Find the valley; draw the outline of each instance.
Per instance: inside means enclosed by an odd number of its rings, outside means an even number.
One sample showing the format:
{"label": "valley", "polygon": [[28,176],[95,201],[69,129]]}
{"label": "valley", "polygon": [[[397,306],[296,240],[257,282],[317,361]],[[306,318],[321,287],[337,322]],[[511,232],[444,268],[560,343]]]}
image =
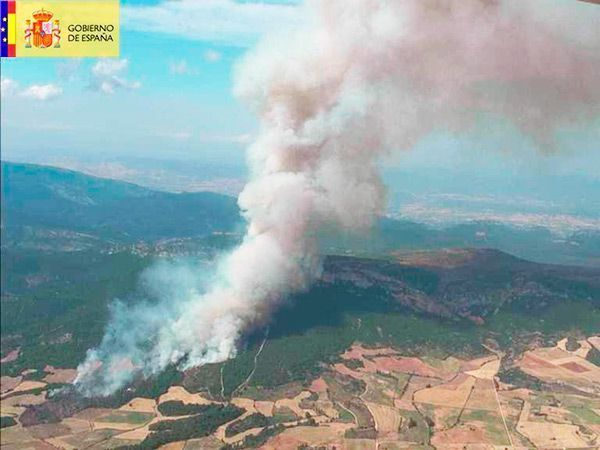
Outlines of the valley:
{"label": "valley", "polygon": [[[158,375],[138,378],[109,397],[85,398],[72,388],[77,366],[102,339],[115,301],[131,306],[151,299],[144,283],[150,270],[163,263],[179,263],[209,273],[216,257],[239,242],[243,225],[231,199],[224,196],[161,194],[135,186],[47,168],[2,166],[13,174],[3,178],[3,208],[1,289],[2,321],[2,448],[220,448],[453,449],[474,448],[594,448],[600,434],[599,374],[600,270],[594,263],[594,246],[576,256],[588,263],[581,266],[536,262],[509,254],[497,247],[404,223],[382,221],[370,244],[325,236],[321,278],[309,290],[284,298],[269,321],[238,342],[238,355],[226,361],[182,370],[173,365]],[[519,231],[501,238],[515,247]],[[108,201],[97,192],[114,190],[113,200]],[[148,196],[163,200],[139,203]],[[122,222],[123,210],[132,213]]]}

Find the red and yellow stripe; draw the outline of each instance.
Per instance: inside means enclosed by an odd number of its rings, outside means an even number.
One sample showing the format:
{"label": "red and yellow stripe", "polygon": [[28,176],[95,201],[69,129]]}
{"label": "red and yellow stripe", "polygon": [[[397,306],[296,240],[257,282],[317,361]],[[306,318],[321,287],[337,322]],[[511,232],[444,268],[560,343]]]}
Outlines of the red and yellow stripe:
{"label": "red and yellow stripe", "polygon": [[16,57],[16,36],[17,32],[16,13],[16,2],[13,0],[1,0],[0,10],[1,32],[1,49],[0,56],[5,57]]}

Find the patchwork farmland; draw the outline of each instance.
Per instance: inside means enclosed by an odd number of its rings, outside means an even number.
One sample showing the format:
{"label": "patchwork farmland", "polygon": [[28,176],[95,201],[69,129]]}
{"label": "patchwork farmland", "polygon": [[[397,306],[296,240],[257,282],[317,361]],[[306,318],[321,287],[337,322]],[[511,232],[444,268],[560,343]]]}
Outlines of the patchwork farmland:
{"label": "patchwork farmland", "polygon": [[[19,377],[2,377],[2,432],[2,448],[79,448],[100,449],[111,448],[226,449],[260,447],[266,449],[308,448],[389,450],[406,448],[451,450],[469,448],[495,449],[506,448],[596,448],[600,443],[600,368],[587,359],[588,353],[599,347],[598,335],[568,345],[565,338],[552,347],[531,348],[509,362],[502,353],[490,351],[478,358],[462,359],[456,356],[419,358],[406,356],[391,348],[373,348],[356,343],[340,355],[338,361],[324,368],[320,376],[305,384],[293,383],[270,389],[242,388],[230,399],[213,398],[208,392],[191,392],[182,385],[172,385],[156,398],[134,398],[116,407],[88,407],[66,414],[59,420],[32,420],[23,413],[47,402],[55,393],[57,382],[69,383],[75,372],[47,366],[42,373],[27,371]],[[538,381],[544,389],[536,389],[523,384],[522,379]],[[514,380],[499,373],[510,365]]]}

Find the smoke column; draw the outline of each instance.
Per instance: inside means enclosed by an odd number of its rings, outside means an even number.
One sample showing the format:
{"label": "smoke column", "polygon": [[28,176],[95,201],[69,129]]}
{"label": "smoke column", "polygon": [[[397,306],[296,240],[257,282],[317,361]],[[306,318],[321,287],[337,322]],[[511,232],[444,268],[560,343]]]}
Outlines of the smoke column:
{"label": "smoke column", "polygon": [[358,231],[367,229],[384,208],[386,194],[377,170],[378,158],[390,151],[409,149],[420,138],[437,128],[462,134],[485,118],[509,121],[516,129],[530,137],[542,151],[556,151],[553,136],[558,128],[598,119],[599,110],[600,36],[590,17],[570,15],[559,21],[545,9],[550,2],[482,0],[315,0],[301,8],[305,17],[302,28],[276,38],[267,38],[239,64],[235,93],[261,116],[260,135],[247,151],[252,176],[238,200],[249,227],[241,245],[220,260],[216,276],[206,284],[199,282],[200,274],[186,269],[164,266],[147,275],[159,301],[130,308],[115,305],[111,322],[100,346],[89,351],[86,361],[81,364],[76,384],[87,394],[108,394],[128,382],[136,373],[153,374],[174,362],[184,368],[234,357],[237,343],[246,332],[267,322],[272,311],[286,295],[308,288],[320,273],[320,257],[316,237],[320,229],[331,226]]}

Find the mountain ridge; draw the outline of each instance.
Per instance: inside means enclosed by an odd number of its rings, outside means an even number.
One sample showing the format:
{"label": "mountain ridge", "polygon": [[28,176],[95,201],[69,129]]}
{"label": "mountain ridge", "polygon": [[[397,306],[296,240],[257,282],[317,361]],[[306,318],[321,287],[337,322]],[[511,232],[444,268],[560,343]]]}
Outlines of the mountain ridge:
{"label": "mountain ridge", "polygon": [[[210,192],[188,193],[176,193],[159,191],[123,181],[95,177],[75,171],[47,166],[2,161],[2,247],[16,247],[49,251],[77,251],[101,247],[108,251],[116,245],[144,242],[151,246],[159,242],[176,239],[172,246],[196,248],[195,240],[215,236],[221,241],[221,248],[230,247],[240,240],[243,229],[243,222],[235,198]],[[330,230],[321,236],[322,251],[326,254],[387,255],[399,250],[437,249],[455,247],[496,248],[519,257],[538,262],[600,267],[600,232],[581,232],[565,237],[556,237],[547,229],[521,229],[494,222],[471,222],[440,229],[414,222],[381,217],[370,232],[360,236],[348,235],[342,230]]]}
{"label": "mountain ridge", "polygon": [[126,182],[94,177],[69,170],[39,165],[10,163],[2,161],[2,226],[10,236],[20,232],[27,226],[94,234],[101,237],[125,241],[134,241],[140,239],[158,239],[175,235],[185,237],[207,235],[216,231],[233,231],[239,224],[241,220],[235,198],[210,192],[179,194],[156,191]]}

